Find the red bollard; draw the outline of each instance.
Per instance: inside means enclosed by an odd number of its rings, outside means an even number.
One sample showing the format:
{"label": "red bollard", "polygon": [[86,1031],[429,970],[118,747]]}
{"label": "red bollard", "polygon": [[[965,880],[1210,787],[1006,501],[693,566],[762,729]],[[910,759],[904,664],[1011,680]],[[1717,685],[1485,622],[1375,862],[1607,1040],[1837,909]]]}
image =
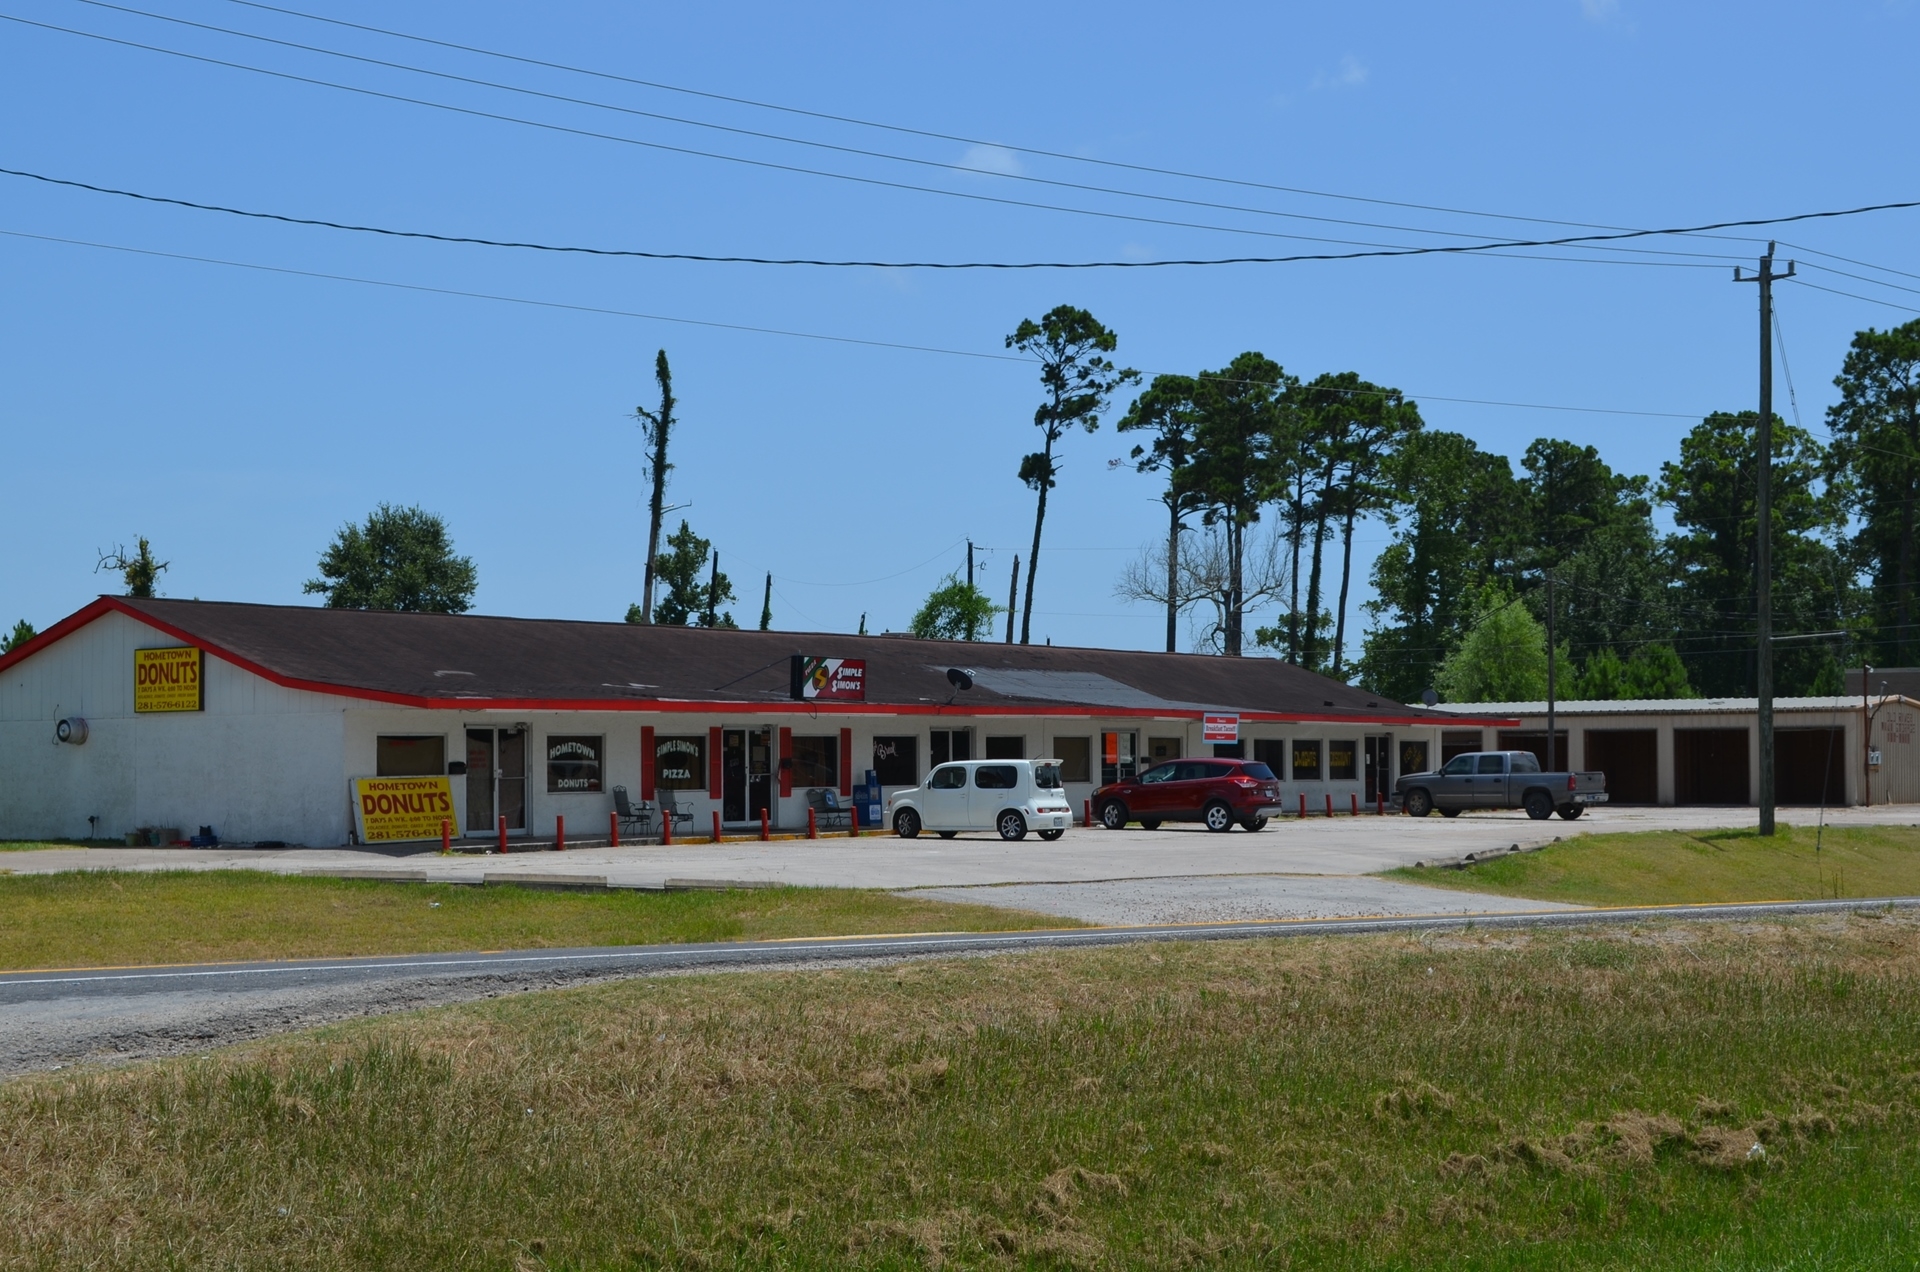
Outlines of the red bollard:
{"label": "red bollard", "polygon": [[1306,798],[1304,792],[1299,792],[1299,817],[1304,820],[1307,816],[1307,809]]}
{"label": "red bollard", "polygon": [[1377,805],[1376,816],[1384,816],[1385,810],[1385,799],[1384,792],[1377,792]]}
{"label": "red bollard", "polygon": [[1091,826],[1093,823],[1090,798],[1083,802],[1083,826]]}
{"label": "red bollard", "polygon": [[809,806],[808,815],[808,828],[807,835],[810,840],[818,838],[817,821],[815,810]]}
{"label": "red bollard", "polygon": [[1327,792],[1325,795],[1326,811],[1326,816],[1330,818],[1334,817],[1331,793]]}
{"label": "red bollard", "polygon": [[450,855],[450,821],[443,819],[441,825],[441,838],[442,844],[441,851],[442,855]]}
{"label": "red bollard", "polygon": [[1350,796],[1352,804],[1351,816],[1359,816],[1357,793],[1350,792]]}
{"label": "red bollard", "polygon": [[858,838],[860,833],[859,828],[860,813],[857,806],[850,808],[849,815],[849,838]]}
{"label": "red bollard", "polygon": [[673,808],[670,801],[663,802],[660,810],[661,822],[661,844],[669,847],[672,843]]}
{"label": "red bollard", "polygon": [[722,838],[721,829],[721,813],[715,809],[712,814],[712,842],[716,844],[720,843]]}
{"label": "red bollard", "polygon": [[765,842],[770,840],[770,824],[769,811],[763,807],[760,818],[761,824],[760,839]]}
{"label": "red bollard", "polygon": [[498,817],[497,833],[498,851],[499,855],[506,855],[508,850],[507,843],[507,829],[506,818],[503,814]]}
{"label": "red bollard", "polygon": [[556,815],[556,832],[555,851],[565,851],[564,815]]}
{"label": "red bollard", "polygon": [[610,819],[610,847],[619,847],[619,828],[617,811],[611,811],[609,815]]}

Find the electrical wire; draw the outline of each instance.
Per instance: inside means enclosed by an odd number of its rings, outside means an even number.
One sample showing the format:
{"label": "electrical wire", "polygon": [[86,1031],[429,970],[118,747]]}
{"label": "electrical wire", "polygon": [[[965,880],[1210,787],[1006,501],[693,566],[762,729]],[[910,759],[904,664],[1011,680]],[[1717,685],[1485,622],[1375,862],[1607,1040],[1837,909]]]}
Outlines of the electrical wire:
{"label": "electrical wire", "polygon": [[1818,291],[1893,308],[1912,313],[1920,314],[1920,308],[1814,284],[1798,278],[1780,280]]}
{"label": "electrical wire", "polygon": [[[434,242],[590,256],[688,262],[848,268],[964,270],[1113,269],[1250,264],[1274,264],[1439,254],[1483,253],[1512,248],[1564,246],[1579,240],[1510,241],[1495,243],[1402,248],[1351,253],[1145,261],[1040,262],[971,261],[949,262],[751,257],[608,248],[493,239],[358,224],[231,207],[111,187],[19,169],[0,167],[2,175],[138,201],[279,223]],[[1869,212],[1920,207],[1920,200],[1840,210],[1795,214],[1782,217],[1723,222],[1705,228],[1766,225],[1786,221],[1858,215]],[[1674,268],[1714,269],[1720,266],[1679,262],[1650,262],[1548,257],[1536,259]],[[1628,231],[1626,237],[1692,233],[1689,228]]]}
{"label": "electrical wire", "polygon": [[1920,279],[1920,274],[1912,273],[1868,262],[1861,261],[1797,244],[1788,243],[1779,239],[1779,245],[1789,248],[1797,252],[1808,253],[1842,261],[1846,263],[1914,279]]}

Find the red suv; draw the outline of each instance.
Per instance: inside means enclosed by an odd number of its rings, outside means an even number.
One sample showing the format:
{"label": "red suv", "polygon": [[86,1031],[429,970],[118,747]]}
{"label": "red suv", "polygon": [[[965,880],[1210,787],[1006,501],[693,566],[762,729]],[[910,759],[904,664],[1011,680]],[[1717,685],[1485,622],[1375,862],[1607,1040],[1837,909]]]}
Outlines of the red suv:
{"label": "red suv", "polygon": [[1227,758],[1177,760],[1158,765],[1133,778],[1097,788],[1092,797],[1095,813],[1105,827],[1117,830],[1134,820],[1150,831],[1165,821],[1199,821],[1215,832],[1227,832],[1236,822],[1249,831],[1258,831],[1281,810],[1281,785],[1265,763]]}

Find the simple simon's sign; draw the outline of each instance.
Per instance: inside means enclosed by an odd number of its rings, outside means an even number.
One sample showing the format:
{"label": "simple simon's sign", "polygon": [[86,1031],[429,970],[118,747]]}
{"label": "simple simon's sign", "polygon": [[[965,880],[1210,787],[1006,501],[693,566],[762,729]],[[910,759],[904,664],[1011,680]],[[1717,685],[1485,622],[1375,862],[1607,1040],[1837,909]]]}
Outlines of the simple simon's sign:
{"label": "simple simon's sign", "polygon": [[361,778],[353,780],[355,812],[362,844],[439,838],[445,821],[452,835],[460,834],[450,779],[445,776],[423,776],[417,777]]}
{"label": "simple simon's sign", "polygon": [[866,662],[860,659],[824,658],[796,654],[792,656],[790,667],[790,696],[795,700],[864,701]]}
{"label": "simple simon's sign", "polygon": [[199,711],[203,709],[204,653],[197,647],[168,647],[134,650],[134,705],[136,713]]}

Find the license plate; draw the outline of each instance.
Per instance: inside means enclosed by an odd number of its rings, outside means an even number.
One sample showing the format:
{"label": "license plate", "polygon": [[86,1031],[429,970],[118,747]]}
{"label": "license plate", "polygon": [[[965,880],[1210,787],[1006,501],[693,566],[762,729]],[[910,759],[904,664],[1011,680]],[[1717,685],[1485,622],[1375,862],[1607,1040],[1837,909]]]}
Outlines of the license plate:
{"label": "license plate", "polygon": [[1584,793],[1575,796],[1575,803],[1604,803],[1609,801],[1608,793]]}
{"label": "license plate", "polygon": [[1065,824],[1065,819],[1057,816],[1052,819],[1052,824],[1053,828],[1063,828]]}

